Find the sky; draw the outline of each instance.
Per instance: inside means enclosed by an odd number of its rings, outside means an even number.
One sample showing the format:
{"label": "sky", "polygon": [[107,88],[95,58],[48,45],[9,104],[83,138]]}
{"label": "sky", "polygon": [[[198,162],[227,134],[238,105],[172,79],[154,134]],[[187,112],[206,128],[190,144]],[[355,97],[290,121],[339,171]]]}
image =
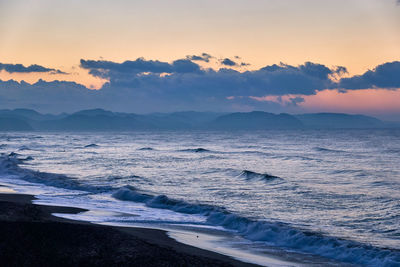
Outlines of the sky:
{"label": "sky", "polygon": [[226,112],[260,110],[277,113],[338,112],[367,114],[390,120],[400,120],[400,2],[395,0],[163,0],[132,1],[114,0],[0,0],[0,108],[32,108],[42,112],[60,113],[98,107],[117,111],[141,113],[182,111],[186,110]]}

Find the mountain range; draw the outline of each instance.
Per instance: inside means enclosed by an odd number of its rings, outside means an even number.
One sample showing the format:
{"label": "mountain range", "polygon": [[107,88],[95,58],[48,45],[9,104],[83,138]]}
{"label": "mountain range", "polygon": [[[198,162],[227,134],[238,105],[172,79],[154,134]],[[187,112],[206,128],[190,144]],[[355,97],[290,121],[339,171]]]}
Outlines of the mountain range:
{"label": "mountain range", "polygon": [[284,113],[276,114],[260,111],[228,113],[198,112],[191,111],[168,113],[138,114],[113,112],[101,109],[84,110],[70,114],[64,113],[56,115],[52,114],[42,114],[32,109],[16,109],[12,110],[0,110],[0,131],[122,131],[145,130],[256,130],[283,129],[328,129],[355,128],[359,129],[376,128],[395,128],[400,127],[400,123],[388,123],[370,116],[333,113],[320,113],[293,115]]}

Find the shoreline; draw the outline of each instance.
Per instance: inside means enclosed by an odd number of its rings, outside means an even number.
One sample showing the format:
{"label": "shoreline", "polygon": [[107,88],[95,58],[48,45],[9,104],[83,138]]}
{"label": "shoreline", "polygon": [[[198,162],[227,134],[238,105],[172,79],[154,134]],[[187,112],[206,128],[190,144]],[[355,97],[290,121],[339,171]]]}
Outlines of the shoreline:
{"label": "shoreline", "polygon": [[0,262],[5,266],[31,266],[35,265],[48,266],[60,265],[65,266],[87,265],[108,266],[112,265],[127,266],[243,266],[259,266],[254,264],[246,263],[218,253],[183,244],[168,236],[166,231],[154,229],[97,225],[88,222],[71,220],[54,216],[52,213],[64,213],[75,214],[86,210],[78,208],[41,205],[33,204],[34,196],[25,194],[11,193],[0,193],[0,226],[4,232],[0,237]]}

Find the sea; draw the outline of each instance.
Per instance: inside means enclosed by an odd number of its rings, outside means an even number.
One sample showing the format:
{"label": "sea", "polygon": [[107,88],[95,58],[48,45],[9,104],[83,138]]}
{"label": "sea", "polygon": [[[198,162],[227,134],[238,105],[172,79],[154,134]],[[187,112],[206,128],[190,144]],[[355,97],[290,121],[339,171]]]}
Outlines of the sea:
{"label": "sea", "polygon": [[88,221],[100,224],[163,229],[179,241],[226,254],[244,261],[273,266],[329,266],[400,266],[400,129],[334,129],[328,130],[283,130],[226,132],[222,131],[96,132],[0,132],[0,189],[36,195],[35,203],[79,207],[89,211],[76,214],[56,214],[57,216]]}

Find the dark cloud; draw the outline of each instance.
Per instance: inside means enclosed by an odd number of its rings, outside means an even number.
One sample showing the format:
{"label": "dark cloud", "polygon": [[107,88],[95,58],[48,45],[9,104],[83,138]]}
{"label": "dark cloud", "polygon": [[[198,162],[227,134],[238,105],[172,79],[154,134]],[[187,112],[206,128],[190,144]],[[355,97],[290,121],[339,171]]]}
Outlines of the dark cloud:
{"label": "dark cloud", "polygon": [[[133,108],[137,112],[185,110],[213,110],[224,111],[231,110],[235,107],[248,107],[253,106],[259,109],[263,106],[276,108],[276,104],[256,101],[248,97],[252,96],[259,97],[267,95],[276,95],[281,96],[289,94],[310,95],[314,94],[319,90],[332,88],[334,83],[329,79],[329,75],[337,72],[336,68],[330,69],[320,64],[308,63],[298,66],[293,66],[285,64],[267,66],[258,70],[241,72],[228,68],[222,68],[218,70],[208,69],[202,69],[188,58],[175,61],[171,63],[155,61],[148,61],[141,59],[119,63],[107,61],[96,61],[82,60],[81,65],[94,75],[109,80],[98,93],[103,99],[109,99],[108,104],[115,103],[114,109],[125,107]],[[294,99],[292,103],[299,103],[300,99]],[[228,98],[231,96],[242,96],[235,98]]]}
{"label": "dark cloud", "polygon": [[331,69],[321,64],[317,64],[309,62],[307,62],[303,65],[302,65],[299,67],[302,72],[311,76],[320,78],[321,79],[327,79],[329,75],[335,73],[336,71],[335,69]]}
{"label": "dark cloud", "polygon": [[97,77],[106,78],[117,74],[122,75],[135,75],[139,73],[149,72],[154,73],[169,73],[173,71],[173,66],[170,64],[165,62],[149,60],[146,60],[142,58],[139,58],[134,61],[126,61],[122,63],[118,63],[110,61],[100,60],[85,60],[81,59],[80,66],[85,69],[88,69],[90,74]]}
{"label": "dark cloud", "polygon": [[196,55],[188,55],[186,58],[189,60],[196,61],[200,61],[209,62],[211,58],[213,58],[210,54],[204,53],[203,52],[200,56]]}
{"label": "dark cloud", "polygon": [[296,106],[300,103],[306,102],[304,101],[306,100],[302,97],[296,97],[288,99],[290,100],[292,105]]}
{"label": "dark cloud", "polygon": [[62,74],[67,75],[65,74],[69,74],[71,73],[64,72],[60,70],[56,70],[58,69],[50,71],[50,74]]}
{"label": "dark cloud", "polygon": [[20,83],[12,80],[8,81],[0,81],[0,106],[3,108],[13,108],[22,107],[35,109],[39,111],[57,113],[65,111],[72,111],[82,109],[88,107],[96,107],[101,104],[96,97],[96,92],[88,89],[84,86],[73,82],[58,81],[48,82],[41,80],[32,85],[22,81]]}
{"label": "dark cloud", "polygon": [[385,63],[378,66],[372,70],[370,70],[361,75],[357,75],[349,78],[342,78],[339,82],[338,87],[345,89],[361,89],[376,88],[395,89],[400,88],[400,61],[395,61],[393,62]]}
{"label": "dark cloud", "polygon": [[[333,82],[329,79],[329,75],[337,72],[336,68],[330,69],[323,65],[308,62],[299,66],[294,66],[282,64],[269,66],[253,71],[240,72],[225,67],[219,70],[201,69],[198,65],[187,59],[181,59],[170,63],[155,61],[147,61],[142,58],[135,61],[126,61],[122,63],[118,63],[107,61],[99,61],[81,60],[81,66],[89,70],[92,75],[104,78],[110,81],[105,88],[118,88],[123,87],[130,88],[135,91],[147,92],[151,95],[151,90],[165,94],[159,97],[167,97],[171,95],[181,98],[203,95],[223,97],[234,95],[246,95],[257,96],[270,95],[303,94],[308,95],[313,94],[318,90],[327,89],[333,87]],[[159,75],[165,72],[169,75]]]}
{"label": "dark cloud", "polygon": [[343,73],[347,73],[347,68],[340,66],[332,68],[329,68],[324,65],[310,62],[305,62],[304,64],[297,67],[281,63],[279,65],[275,64],[260,69],[268,72],[279,72],[283,71],[290,72],[299,72],[309,76],[315,77],[326,81],[329,77],[329,75],[342,75]]}
{"label": "dark cloud", "polygon": [[[347,72],[345,67],[328,67],[324,65],[310,62],[295,66],[282,63],[271,65],[255,70],[240,72],[229,67],[216,70],[202,68],[187,57],[171,62],[165,62],[140,58],[133,61],[127,61],[120,63],[103,60],[81,60],[81,67],[86,69],[94,76],[103,78],[107,81],[100,90],[91,90],[79,84],[60,81],[50,82],[40,81],[33,85],[25,83],[9,82],[0,81],[0,105],[5,108],[20,107],[34,108],[47,112],[73,111],[85,108],[99,107],[117,111],[136,112],[146,112],[188,110],[203,110],[220,111],[249,110],[253,109],[280,112],[279,106],[286,108],[294,108],[305,99],[300,96],[312,95],[321,90],[343,88],[342,90],[372,88],[400,88],[400,62],[385,63],[362,75],[339,79],[341,75]],[[264,101],[257,101],[258,98],[266,96],[289,96],[289,104]]]}
{"label": "dark cloud", "polygon": [[48,72],[52,74],[66,74],[66,73],[56,69],[50,68],[48,68],[35,64],[28,66],[27,67],[21,64],[8,64],[0,63],[0,70],[4,70],[9,73],[31,73],[35,72],[42,73]]}
{"label": "dark cloud", "polygon": [[189,73],[200,72],[200,66],[190,60],[186,59],[179,59],[181,60],[177,60],[172,63],[172,72],[179,73]]}
{"label": "dark cloud", "polygon": [[163,62],[156,60],[146,60],[143,58],[139,58],[133,61],[126,61],[122,63],[118,63],[110,61],[100,60],[85,60],[81,59],[80,66],[85,69],[88,69],[90,74],[94,76],[112,80],[113,81],[118,82],[130,80],[138,75],[143,77],[143,74],[151,74],[172,73],[181,73],[200,72],[200,66],[188,59],[180,59],[171,63]]}
{"label": "dark cloud", "polygon": [[224,58],[226,59],[223,59],[220,61],[222,65],[229,66],[234,66],[238,65],[236,62],[228,58]]}

